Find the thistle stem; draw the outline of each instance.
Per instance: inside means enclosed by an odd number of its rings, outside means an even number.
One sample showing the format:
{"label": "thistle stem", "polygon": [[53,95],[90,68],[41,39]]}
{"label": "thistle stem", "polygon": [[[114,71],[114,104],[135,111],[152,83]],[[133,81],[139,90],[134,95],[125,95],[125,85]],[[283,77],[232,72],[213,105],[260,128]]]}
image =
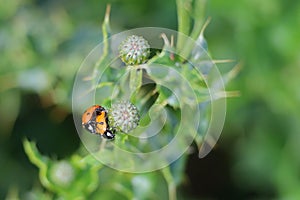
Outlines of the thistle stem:
{"label": "thistle stem", "polygon": [[170,170],[169,166],[166,167],[161,170],[164,177],[166,181],[168,186],[169,200],[175,200],[177,199],[176,190],[176,185],[171,173]]}
{"label": "thistle stem", "polygon": [[191,33],[191,37],[195,40],[197,40],[199,36],[202,29],[204,18],[205,8],[206,4],[206,0],[195,0],[194,13],[194,22],[193,29]]}
{"label": "thistle stem", "polygon": [[[178,23],[178,31],[183,34],[188,35],[189,35],[190,31],[190,19],[188,7],[189,8],[191,7],[190,2],[191,4],[190,0],[176,0],[177,7]],[[185,42],[184,35],[179,34],[178,36],[177,43],[177,48],[179,51],[180,52],[183,48],[185,44]]]}

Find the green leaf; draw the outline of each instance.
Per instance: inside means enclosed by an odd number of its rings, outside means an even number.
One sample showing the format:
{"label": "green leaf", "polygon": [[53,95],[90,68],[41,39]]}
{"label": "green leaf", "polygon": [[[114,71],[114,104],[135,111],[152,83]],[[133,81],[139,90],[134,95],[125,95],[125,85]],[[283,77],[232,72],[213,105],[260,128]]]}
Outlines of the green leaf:
{"label": "green leaf", "polygon": [[157,100],[157,104],[158,103],[162,105],[166,105],[166,104],[170,105],[175,108],[178,108],[180,106],[179,103],[178,99],[177,98],[174,93],[167,88],[162,86],[158,86],[157,88],[158,88],[159,95]]}
{"label": "green leaf", "polygon": [[29,158],[32,163],[36,165],[39,169],[39,177],[44,187],[62,197],[66,199],[83,198],[87,198],[98,186],[99,181],[98,172],[102,166],[99,162],[90,163],[92,162],[84,162],[81,157],[76,155],[76,154],[67,160],[59,160],[61,161],[52,160],[47,157],[41,155],[36,147],[36,144],[25,139],[23,143],[25,151]]}
{"label": "green leaf", "polygon": [[46,157],[41,155],[37,149],[35,142],[31,142],[26,139],[23,140],[24,149],[31,162],[36,165],[39,169],[39,176],[40,180],[43,185],[51,190],[53,189],[53,185],[51,183],[47,178],[48,166],[50,162],[50,160]]}

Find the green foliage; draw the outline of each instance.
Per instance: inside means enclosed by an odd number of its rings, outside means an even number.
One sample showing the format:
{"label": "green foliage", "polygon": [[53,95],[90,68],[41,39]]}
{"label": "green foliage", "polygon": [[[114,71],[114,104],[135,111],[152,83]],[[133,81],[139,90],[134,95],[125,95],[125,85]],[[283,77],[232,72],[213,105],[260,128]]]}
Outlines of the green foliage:
{"label": "green foliage", "polygon": [[[241,97],[228,100],[226,125],[216,149],[208,159],[193,161],[186,154],[168,167],[156,172],[137,174],[122,173],[101,165],[92,155],[87,155],[82,146],[76,151],[79,140],[71,116],[71,94],[74,77],[78,67],[88,52],[100,41],[110,37],[109,17],[105,12],[105,3],[97,1],[40,1],[2,0],[0,10],[0,116],[0,199],[56,199],[60,196],[67,198],[81,195],[63,182],[54,183],[50,174],[66,164],[74,169],[74,178],[70,185],[85,191],[85,197],[92,199],[166,199],[174,194],[174,187],[178,196],[183,199],[195,195],[199,198],[227,199],[299,199],[299,158],[298,154],[299,138],[299,47],[299,2],[295,0],[238,1],[228,0],[207,1],[207,15],[211,16],[212,22],[206,29],[206,41],[202,32],[205,19],[204,10],[205,1],[185,1],[177,0],[182,6],[178,6],[179,30],[197,40],[207,49],[207,43],[214,58],[237,58],[243,62],[231,71],[232,64],[219,64],[223,77],[228,89],[239,90]],[[125,29],[143,26],[153,26],[176,29],[176,1],[142,1],[137,0],[121,1],[112,1],[112,28],[115,32]],[[167,88],[151,84],[142,86],[130,100],[139,108],[142,119],[140,123],[143,128],[164,116],[170,117],[170,122],[164,131],[170,133],[178,117],[178,102]],[[197,71],[189,68],[184,58],[175,56],[169,52],[178,49],[195,62],[199,61],[192,47],[182,40],[175,45],[169,45],[171,38],[165,38],[165,49],[156,56],[157,51],[151,49],[151,63],[175,66],[175,62],[181,62],[182,70],[178,65],[174,69],[195,85],[199,86],[195,93],[199,102],[206,102],[209,98],[203,76],[199,77]],[[126,70],[111,68],[105,72],[105,79],[95,85],[98,94],[109,93],[114,89],[115,80]],[[132,151],[148,147],[140,144],[136,139],[119,134],[115,142],[128,148],[131,144],[138,145]],[[198,133],[205,131],[211,114],[208,106],[203,103],[200,109],[202,119],[198,128]],[[131,86],[121,84],[120,91],[139,88],[142,72],[131,70]],[[105,51],[98,64],[106,64],[110,46],[106,43]],[[104,96],[98,95],[96,99],[108,108],[111,102]],[[99,34],[99,19],[106,15],[102,28],[104,35]],[[222,160],[226,156],[230,158],[217,167],[212,160]],[[34,142],[23,141],[28,157],[21,146],[24,137],[36,141],[37,147]],[[193,167],[198,172],[210,172],[201,176],[197,174],[190,174]],[[201,62],[202,71],[210,68],[210,63]],[[229,82],[237,73],[242,65],[243,69],[234,82]],[[202,145],[203,139],[200,134],[196,139],[198,145]],[[109,161],[110,157],[104,149],[101,155]],[[79,182],[89,185],[88,179],[95,184],[87,188]],[[158,144],[154,142],[146,144],[151,148]],[[217,94],[222,97],[235,93]],[[71,193],[64,192],[64,188],[71,189]],[[222,157],[218,157],[214,152],[221,152]],[[48,172],[38,178],[42,171]],[[198,181],[193,182],[192,176]],[[92,178],[90,170],[94,173]]]}
{"label": "green foliage", "polygon": [[[73,44],[70,36],[74,29],[70,18],[64,9],[55,7],[55,12],[43,13],[35,12],[34,8],[28,6],[28,12],[19,12],[20,17],[15,17],[8,12],[3,18],[12,17],[13,25],[3,24],[3,26],[9,27],[8,32],[1,32],[6,37],[9,33],[13,34],[14,41],[3,40],[3,45],[6,49],[5,54],[5,59],[1,60],[3,66],[14,66],[10,68],[1,68],[3,74],[11,80],[10,84],[3,85],[1,89],[5,95],[9,97],[16,104],[7,110],[4,103],[2,110],[10,113],[7,121],[15,121],[18,113],[20,94],[24,91],[36,93],[42,98],[51,93],[49,105],[69,105],[68,91],[70,91],[73,73],[71,66],[79,62],[80,57],[76,57],[76,49],[72,57],[68,59],[68,54],[64,50],[67,46],[74,47],[69,51],[73,51],[77,44]],[[188,113],[200,104],[201,90],[208,90],[203,82],[199,88],[199,76],[195,78],[197,73],[194,69],[188,70],[192,65],[179,61],[183,60],[175,53],[182,51],[176,48],[164,37],[165,44],[162,52],[152,57],[149,62],[149,67],[142,69],[135,67],[125,69],[128,76],[118,86],[120,92],[137,91],[135,95],[131,97],[133,102],[137,103],[144,113],[142,121],[147,126],[151,121],[153,128],[157,125],[165,114],[169,118],[162,130],[162,136],[143,144],[135,138],[125,135],[120,135],[114,142],[118,147],[139,152],[160,148],[170,141],[176,131],[184,131],[191,134],[190,139],[195,133],[194,127],[187,125],[189,120],[182,120],[186,124],[179,127],[180,114]],[[42,198],[84,199],[89,197],[96,198],[103,196],[107,198],[115,192],[100,192],[103,186],[98,182],[102,180],[98,175],[101,171],[102,165],[92,157],[78,152],[64,159],[53,159],[40,153],[35,144],[25,139],[23,143],[25,151],[30,161],[38,167],[40,183],[49,192]],[[154,172],[150,174],[130,175],[121,174],[107,181],[104,186],[109,185],[127,199],[137,198],[142,199],[157,199],[157,195],[166,195],[163,188],[168,188],[168,195],[170,199],[176,199],[176,187],[181,183],[186,158],[182,158],[168,167],[168,161],[161,160],[151,165],[157,165],[159,169],[164,167],[161,172]],[[102,27],[103,39],[103,52],[96,63],[93,71],[96,75],[99,67],[108,64],[112,50],[108,40],[110,33],[109,19],[110,7],[107,9]],[[103,90],[112,91],[124,69],[117,70],[110,67],[100,83],[96,83],[94,77],[87,77],[101,94]],[[134,167],[135,160],[125,157],[116,149],[112,151],[102,147],[95,155],[114,165],[120,163],[128,168]],[[191,89],[197,91],[199,101],[189,102],[190,97],[184,93],[191,87],[184,82],[177,82],[179,73],[187,79],[196,79]],[[155,83],[166,83],[174,88],[171,90],[178,90],[175,95],[167,88],[157,85],[141,87],[146,74]],[[185,10],[185,16],[196,22],[204,20],[197,15],[193,16],[187,15],[191,10]],[[163,64],[169,67],[163,74],[154,67],[150,67],[150,64],[155,66]],[[41,195],[39,187],[27,195],[37,198]],[[20,70],[21,73],[11,77],[10,70]],[[184,137],[177,142],[177,147],[184,146]],[[165,179],[165,186],[154,184],[161,179]],[[109,105],[110,99],[98,99],[105,105]],[[184,20],[180,22],[180,27],[189,27]],[[192,48],[186,51],[183,61],[188,57]],[[179,102],[183,103],[185,112],[181,112]],[[22,52],[21,56],[15,61],[16,52]],[[38,26],[39,22],[45,24],[41,30]],[[15,2],[20,6],[24,6],[28,3]],[[176,95],[185,97],[188,99],[178,99]],[[180,1],[177,12],[181,13]],[[174,73],[175,77],[166,74]],[[126,80],[129,80],[129,85],[125,84]],[[182,43],[185,37],[180,37]],[[24,35],[17,34],[20,32],[25,33]],[[143,97],[143,93],[150,94]],[[157,189],[160,193],[153,193]],[[5,119],[0,122],[5,124]],[[20,27],[20,23],[26,24]],[[11,92],[12,86],[15,90]]]}
{"label": "green foliage", "polygon": [[[118,172],[103,166],[91,155],[80,157],[77,153],[67,160],[54,160],[40,154],[34,142],[29,142],[28,140],[24,140],[24,148],[31,162],[35,164],[39,169],[39,173],[41,184],[50,191],[42,196],[38,189],[34,190],[27,194],[28,197],[36,199],[40,197],[46,198],[81,199],[97,199],[101,198],[110,199],[114,198],[123,199],[130,199],[134,198],[143,199],[155,199],[160,198],[159,194],[153,191],[164,192],[164,186],[160,174],[156,172],[140,174],[131,174]],[[183,172],[175,167],[172,175],[166,167],[163,171],[163,174],[166,178],[168,185],[176,186],[181,181],[173,182],[172,180],[172,176],[179,176]]]}
{"label": "green foliage", "polygon": [[[149,114],[143,115],[141,121],[148,123],[150,115],[151,123],[144,127],[137,129],[136,134],[143,134],[158,128],[162,127],[161,134],[157,137],[148,138],[147,142],[143,142],[130,135],[124,135],[119,133],[113,142],[115,146],[102,139],[99,150],[92,155],[103,163],[117,169],[132,172],[144,172],[160,169],[162,177],[165,178],[169,199],[176,199],[176,188],[182,180],[187,153],[182,155],[195,136],[204,138],[205,130],[197,130],[198,108],[203,102],[210,100],[206,79],[201,76],[202,65],[209,61],[208,57],[199,58],[198,54],[205,54],[204,50],[195,45],[185,36],[179,36],[180,40],[193,44],[190,49],[184,51],[184,56],[180,57],[181,50],[180,45],[175,48],[165,35],[163,34],[164,46],[161,52],[153,56],[145,65],[137,66],[127,66],[125,76],[119,81],[124,69],[115,70],[112,66],[105,71],[100,67],[110,65],[112,52],[108,36],[110,35],[109,20],[110,6],[107,10],[102,28],[104,40],[102,54],[97,59],[90,75],[82,80],[91,82],[91,86],[87,91],[91,91],[95,88],[104,98],[100,101],[109,103],[110,99],[105,99],[103,89],[108,87],[110,91],[115,90],[120,91],[115,98],[121,99],[128,96],[142,108],[148,107]],[[30,159],[39,169],[40,180],[42,185],[57,196],[65,199],[82,198],[88,198],[94,195],[93,191],[100,187],[97,174],[102,165],[89,155],[83,157],[76,154],[65,160],[55,161],[40,154],[34,144],[24,140],[25,151]],[[141,199],[155,199],[155,193],[154,176],[140,175],[132,176],[130,185],[124,178],[117,181],[108,181],[105,185],[112,184],[112,187],[128,199],[136,198]],[[156,156],[142,158],[146,155],[138,156],[127,156],[126,152],[146,153],[161,149],[168,143],[172,144],[170,156],[162,157]],[[154,83],[154,87],[141,87],[146,78]],[[88,150],[91,143],[97,146],[95,139],[82,139],[87,142]],[[203,20],[186,15],[194,20],[196,24]],[[102,75],[100,84],[97,83],[99,71]],[[196,141],[200,147],[204,139],[196,139]],[[188,114],[194,112],[195,118],[191,120]],[[147,101],[150,97],[154,100],[149,105]],[[180,26],[188,26],[183,20]],[[141,93],[146,93],[151,95],[142,97]],[[191,57],[192,63],[184,61]],[[220,80],[211,80],[214,85]],[[197,36],[204,40],[202,33]],[[206,76],[212,71],[208,69]],[[184,157],[176,161],[180,155]],[[79,189],[84,185],[86,189]],[[103,195],[95,191],[98,196]],[[148,113],[146,108],[143,113]],[[178,8],[180,13],[180,5]],[[176,140],[172,140],[175,136]]]}
{"label": "green foliage", "polygon": [[[229,57],[236,56],[240,57],[243,63],[243,69],[237,79],[229,84],[230,88],[241,90],[241,99],[228,101],[228,121],[230,121],[225,128],[224,133],[229,138],[223,143],[224,148],[233,147],[232,157],[234,161],[231,163],[232,169],[232,174],[242,193],[255,191],[259,197],[266,198],[299,199],[299,173],[292,170],[299,167],[299,159],[295,146],[299,146],[299,111],[299,98],[297,94],[299,90],[299,38],[293,35],[299,32],[299,27],[294,26],[300,22],[299,13],[300,5],[298,1],[247,1],[224,1],[218,0],[209,2],[212,16],[214,22],[206,32],[209,36],[208,41],[211,49],[217,57],[223,56],[225,52]],[[224,30],[221,37],[215,30]]]}
{"label": "green foliage", "polygon": [[87,197],[95,190],[98,185],[99,180],[98,177],[98,171],[102,166],[100,163],[91,165],[87,162],[82,162],[82,158],[75,154],[68,160],[55,161],[47,157],[41,155],[36,147],[35,143],[24,140],[24,149],[30,160],[34,164],[39,168],[39,174],[40,180],[43,186],[56,195],[64,199],[83,199]]}

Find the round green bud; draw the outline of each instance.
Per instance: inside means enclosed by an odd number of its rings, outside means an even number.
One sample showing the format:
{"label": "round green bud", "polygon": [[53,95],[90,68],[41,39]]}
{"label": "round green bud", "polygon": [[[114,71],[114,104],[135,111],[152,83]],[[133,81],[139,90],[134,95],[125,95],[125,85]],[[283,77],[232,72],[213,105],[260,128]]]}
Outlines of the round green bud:
{"label": "round green bud", "polygon": [[74,179],[75,174],[74,169],[67,161],[62,161],[55,163],[52,167],[50,173],[51,180],[56,184],[62,186],[68,186]]}
{"label": "round green bud", "polygon": [[127,65],[137,65],[145,63],[147,61],[150,54],[150,45],[149,45],[147,40],[140,36],[132,35],[127,38],[127,39],[123,41],[119,47],[119,52],[121,60]]}
{"label": "round green bud", "polygon": [[118,131],[122,132],[127,133],[134,129],[138,126],[140,119],[138,111],[135,105],[134,105],[128,101],[121,101],[114,104],[113,104],[108,113],[108,115],[109,121],[111,126]]}

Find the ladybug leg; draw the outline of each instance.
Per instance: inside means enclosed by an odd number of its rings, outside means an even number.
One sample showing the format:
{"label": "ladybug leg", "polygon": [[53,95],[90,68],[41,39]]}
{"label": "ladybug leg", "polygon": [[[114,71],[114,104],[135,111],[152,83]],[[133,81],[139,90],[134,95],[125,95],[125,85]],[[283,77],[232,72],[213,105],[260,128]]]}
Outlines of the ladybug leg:
{"label": "ladybug leg", "polygon": [[96,124],[94,122],[90,122],[88,123],[83,125],[83,127],[89,131],[91,133],[96,134]]}

